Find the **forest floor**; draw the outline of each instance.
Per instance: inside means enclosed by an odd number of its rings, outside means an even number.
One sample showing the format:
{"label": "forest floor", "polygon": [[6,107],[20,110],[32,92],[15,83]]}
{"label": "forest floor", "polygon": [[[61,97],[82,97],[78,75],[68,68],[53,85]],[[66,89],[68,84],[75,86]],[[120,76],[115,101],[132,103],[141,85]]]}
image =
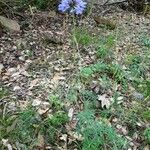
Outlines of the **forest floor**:
{"label": "forest floor", "polygon": [[[92,150],[149,150],[150,138],[150,39],[150,16],[138,14],[121,10],[117,8],[110,8],[101,14],[102,9],[94,8],[90,14],[84,17],[79,17],[67,16],[50,11],[47,12],[35,11],[32,15],[28,12],[22,15],[14,15],[13,19],[18,21],[21,27],[21,32],[10,32],[6,30],[0,38],[0,116],[0,145],[1,149],[10,149],[25,150],[34,149],[71,150],[75,149]],[[93,18],[98,18],[97,23]]]}

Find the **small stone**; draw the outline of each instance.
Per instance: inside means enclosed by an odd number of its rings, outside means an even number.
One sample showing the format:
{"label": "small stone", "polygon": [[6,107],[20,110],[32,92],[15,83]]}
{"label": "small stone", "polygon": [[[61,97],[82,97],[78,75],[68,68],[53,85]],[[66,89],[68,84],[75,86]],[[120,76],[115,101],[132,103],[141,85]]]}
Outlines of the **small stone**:
{"label": "small stone", "polygon": [[16,79],[20,77],[20,72],[16,72],[12,74],[11,77],[16,78]]}
{"label": "small stone", "polygon": [[112,121],[113,122],[115,123],[119,120],[117,118],[113,118]]}
{"label": "small stone", "polygon": [[16,86],[12,89],[15,91],[17,91],[21,89],[19,86]]}
{"label": "small stone", "polygon": [[17,70],[16,68],[10,68],[7,70],[7,74],[10,75],[14,74]]}
{"label": "small stone", "polygon": [[47,31],[43,33],[44,41],[46,41],[48,43],[59,44],[63,44],[63,39],[61,34],[49,32],[47,32]]}
{"label": "small stone", "polygon": [[32,62],[32,60],[26,60],[27,65],[28,64],[31,64]]}
{"label": "small stone", "polygon": [[0,17],[0,24],[4,27],[12,31],[20,31],[20,25],[14,20],[12,20],[8,18],[1,16]]}
{"label": "small stone", "polygon": [[61,70],[57,67],[55,67],[54,69],[55,71],[59,71]]}
{"label": "small stone", "polygon": [[30,42],[31,47],[34,43],[32,42]]}
{"label": "small stone", "polygon": [[131,142],[128,144],[132,147],[135,145],[133,144],[135,143]]}
{"label": "small stone", "polygon": [[28,76],[29,77],[30,76],[27,71],[23,70],[21,73],[20,71],[21,75]]}
{"label": "small stone", "polygon": [[2,79],[2,81],[8,80],[10,78],[7,76],[3,76]]}
{"label": "small stone", "polygon": [[46,113],[49,109],[50,108],[45,109],[39,108],[38,111],[39,115],[42,115]]}
{"label": "small stone", "polygon": [[118,129],[121,129],[122,127],[122,126],[118,124],[119,125],[116,125],[117,130]]}
{"label": "small stone", "polygon": [[123,135],[127,135],[128,133],[127,127],[122,127],[121,132],[122,130]]}
{"label": "small stone", "polygon": [[12,48],[12,50],[16,50],[17,48],[18,47],[14,45]]}
{"label": "small stone", "polygon": [[46,106],[50,106],[50,103],[48,102],[43,102],[42,104]]}
{"label": "small stone", "polygon": [[133,97],[134,98],[138,100],[144,100],[144,95],[140,93],[135,91],[135,93],[134,91],[132,95]]}
{"label": "small stone", "polygon": [[74,113],[74,109],[72,108],[70,108],[68,112],[68,117],[70,118],[70,122],[72,120]]}
{"label": "small stone", "polygon": [[0,73],[4,67],[4,66],[1,62],[0,65]]}
{"label": "small stone", "polygon": [[20,56],[19,59],[19,60],[24,61],[25,61],[25,57],[24,56]]}
{"label": "small stone", "polygon": [[8,109],[11,110],[15,111],[16,110],[16,106],[15,102],[10,102],[8,105]]}
{"label": "small stone", "polygon": [[36,99],[32,102],[32,106],[39,106],[41,103],[41,101],[37,99]]}
{"label": "small stone", "polygon": [[30,60],[26,60],[24,66],[27,70],[28,69],[32,63],[32,61]]}
{"label": "small stone", "polygon": [[94,90],[96,94],[98,94],[100,90],[100,87],[98,86],[96,86]]}

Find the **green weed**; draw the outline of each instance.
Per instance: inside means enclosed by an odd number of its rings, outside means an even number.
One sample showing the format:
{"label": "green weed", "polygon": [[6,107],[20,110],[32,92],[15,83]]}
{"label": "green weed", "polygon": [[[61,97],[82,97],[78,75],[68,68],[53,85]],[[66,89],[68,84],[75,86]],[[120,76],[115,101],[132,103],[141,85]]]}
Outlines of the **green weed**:
{"label": "green weed", "polygon": [[130,132],[130,134],[132,134],[136,131],[137,123],[139,119],[138,111],[137,107],[132,106],[134,107],[127,110],[128,109],[125,109],[121,111],[122,115],[120,115],[120,119],[122,120],[122,124],[126,124],[129,128]]}
{"label": "green weed", "polygon": [[19,1],[14,1],[14,5],[19,7],[23,9],[27,8],[29,5],[36,7],[39,9],[43,9],[42,10],[47,8],[51,8],[52,9],[53,8],[54,10],[54,6],[55,7],[57,3],[56,0],[17,0]]}
{"label": "green weed", "polygon": [[[128,86],[128,83],[125,75],[126,75],[125,71],[123,70],[121,65],[117,64],[106,64],[102,62],[98,62],[98,63],[93,64],[89,66],[82,68],[80,70],[81,77],[87,79],[87,81],[92,79],[90,79],[90,78],[97,73],[100,74],[101,72],[101,77],[99,77],[99,81],[101,81],[101,84],[106,88],[107,86],[107,88],[111,86],[111,80],[116,80],[114,81],[120,84],[122,84],[124,90],[127,90]],[[103,84],[108,83],[105,85]]]}
{"label": "green weed", "polygon": [[150,80],[145,80],[142,85],[143,89],[142,92],[143,92],[145,96],[150,98]]}
{"label": "green weed", "polygon": [[50,120],[49,120],[51,125],[54,127],[59,127],[68,121],[68,115],[63,111],[59,111],[55,113],[54,114],[51,118],[50,116]]}
{"label": "green weed", "polygon": [[81,93],[84,101],[92,101],[93,102],[97,100],[97,96],[96,93],[95,93],[92,91],[86,90]]}
{"label": "green weed", "polygon": [[106,58],[106,55],[107,57],[109,53],[108,52],[109,50],[104,46],[99,46],[97,50],[97,54],[98,58],[102,58],[102,59]]}
{"label": "green weed", "polygon": [[28,148],[30,147],[34,147],[34,146],[37,141],[37,137],[38,133],[42,133],[42,135],[44,135],[46,142],[53,144],[54,144],[57,137],[58,133],[62,132],[63,127],[66,122],[68,122],[68,117],[67,113],[60,108],[59,111],[54,109],[54,110],[51,116],[47,117],[46,118],[39,115],[38,114],[35,108],[31,107],[29,107],[24,110],[25,111],[20,112],[16,115],[12,116],[11,115],[4,117],[6,118],[0,117],[1,128],[0,126],[0,139],[1,139],[5,138],[10,140],[12,143],[17,141],[18,142]]}
{"label": "green weed", "polygon": [[95,92],[88,90],[83,90],[85,91],[80,91],[80,99],[81,97],[84,103],[84,106],[87,108],[92,109],[96,108],[97,104],[97,96]]}
{"label": "green weed", "polygon": [[150,144],[150,128],[146,128],[148,129],[145,129],[144,133],[144,137],[147,144]]}
{"label": "green weed", "polygon": [[13,131],[13,129],[12,125],[15,120],[16,120],[16,116],[15,115],[13,116],[8,116],[10,115],[3,117],[1,114],[0,117],[0,139],[7,138],[8,135],[9,137],[9,133],[12,129]]}
{"label": "green weed", "polygon": [[111,79],[106,75],[108,74],[105,74],[101,76],[98,80],[99,81],[101,86],[102,86],[103,89],[110,89],[108,88],[112,87],[112,83]]}
{"label": "green weed", "polygon": [[9,95],[9,93],[7,89],[2,87],[0,87],[0,99],[1,99]]}
{"label": "green weed", "polygon": [[114,78],[115,82],[122,84],[124,90],[127,90],[128,86],[128,84],[125,74],[126,76],[126,74],[121,65],[115,63],[113,64],[114,63],[110,64],[109,68],[109,72],[108,73],[110,77],[111,75],[113,80]]}
{"label": "green weed", "polygon": [[67,97],[66,97],[69,101],[74,102],[76,102],[78,97],[76,96],[78,96],[78,92],[76,88],[72,87],[71,87],[68,92],[67,95]]}
{"label": "green weed", "polygon": [[141,43],[145,46],[149,48],[150,48],[150,38],[146,36],[141,38]]}
{"label": "green weed", "polygon": [[44,134],[47,140],[47,142],[52,143],[50,144],[54,144],[56,140],[57,136],[58,133],[60,132],[64,132],[63,129],[64,129],[63,126],[65,123],[69,121],[68,115],[64,112],[62,111],[60,111],[55,113],[50,117],[46,118],[41,124],[40,129],[41,133]]}
{"label": "green weed", "polygon": [[102,109],[104,110],[99,110],[99,113],[103,120],[104,119],[105,121],[105,119],[109,119],[111,117],[112,113],[112,111],[107,109]]}
{"label": "green weed", "polygon": [[38,119],[36,115],[35,109],[29,108],[28,109],[16,115],[14,115],[8,114],[3,117],[1,115],[0,120],[1,125],[0,132],[0,139],[7,139],[12,143],[17,141],[18,142],[24,145],[24,147],[27,147],[35,142],[36,138],[36,125],[37,125],[39,120]]}
{"label": "green weed", "polygon": [[112,73],[114,79],[118,82],[123,82],[124,78],[125,80],[125,75],[121,65],[117,64],[111,64],[110,67],[110,73]]}
{"label": "green weed", "polygon": [[112,57],[113,55],[112,51],[111,51],[115,43],[115,37],[112,35],[110,35],[106,37],[100,37],[99,41],[98,42],[98,48],[96,50],[98,58],[100,58],[104,60],[105,59],[109,57]]}
{"label": "green weed", "polygon": [[81,68],[80,73],[81,71],[81,76],[89,78],[87,77],[89,77],[94,74],[94,71],[92,70],[92,66],[87,67]]}
{"label": "green weed", "polygon": [[58,111],[64,108],[64,104],[60,101],[59,96],[60,95],[54,95],[52,94],[49,96],[49,100],[52,105],[54,111]]}
{"label": "green weed", "polygon": [[142,116],[144,120],[150,121],[150,109],[149,109],[147,110],[146,110],[142,112]]}
{"label": "green weed", "polygon": [[85,46],[89,45],[93,43],[94,43],[95,40],[93,36],[91,36],[91,35],[87,29],[85,28],[76,28],[73,32],[73,37],[74,35],[77,41],[77,43],[78,43]]}
{"label": "green weed", "polygon": [[38,8],[43,10],[47,8],[51,8],[52,9],[53,8],[54,9],[57,4],[57,1],[55,0],[36,0],[35,4],[37,7]]}
{"label": "green weed", "polygon": [[128,68],[131,74],[131,76],[133,76],[135,78],[145,77],[144,76],[145,71],[143,65],[144,67],[143,57],[136,55],[129,55],[127,59],[128,67],[130,68]]}
{"label": "green weed", "polygon": [[108,67],[107,64],[106,64],[102,62],[98,62],[95,64],[93,64],[87,67],[81,68],[80,72],[81,76],[87,78],[91,76],[96,73],[106,72]]}
{"label": "green weed", "polygon": [[100,121],[96,121],[94,116],[94,112],[87,110],[84,111],[78,114],[79,121],[78,126],[78,132],[82,135],[84,139],[82,143],[82,150],[86,150],[90,149],[91,150],[108,149],[118,150],[123,149],[126,147],[126,141],[115,132],[115,130],[106,124]]}
{"label": "green weed", "polygon": [[113,47],[116,41],[116,39],[115,35],[111,34],[105,37],[100,37],[99,41],[99,45],[103,45],[106,46],[107,49],[109,49]]}

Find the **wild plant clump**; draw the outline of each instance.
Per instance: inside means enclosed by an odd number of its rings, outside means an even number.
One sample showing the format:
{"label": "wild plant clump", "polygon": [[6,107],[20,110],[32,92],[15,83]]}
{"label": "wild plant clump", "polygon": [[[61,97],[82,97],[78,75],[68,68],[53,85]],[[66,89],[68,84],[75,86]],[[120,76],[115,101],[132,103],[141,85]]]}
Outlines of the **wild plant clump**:
{"label": "wild plant clump", "polygon": [[13,0],[9,0],[6,2],[3,0],[1,1],[0,2],[0,10],[2,10],[4,8],[11,8],[11,9],[15,7],[21,8],[24,9],[30,6],[32,7],[32,6],[37,8],[38,9],[42,9],[44,10],[48,8],[53,10],[57,11],[57,10],[63,13],[68,13],[80,15],[84,12],[87,4],[85,1],[81,0],[61,0],[63,1],[55,0],[18,0],[20,1]]}
{"label": "wild plant clump", "polygon": [[114,129],[105,123],[101,121],[95,120],[94,119],[94,112],[93,112],[89,110],[85,110],[78,115],[79,119],[78,128],[78,132],[83,136],[82,149],[85,150],[94,150],[105,149],[109,149],[111,146],[111,149],[116,150],[118,150],[126,148],[127,145],[126,140],[117,134]]}
{"label": "wild plant clump", "polygon": [[13,10],[13,8],[16,8],[20,10],[24,10],[30,6],[33,7],[37,7],[35,8],[40,9],[44,10],[49,8],[50,9],[56,10],[57,4],[58,6],[58,1],[56,0],[17,0],[19,1],[13,0],[9,0],[7,1],[4,0],[0,1],[0,10],[2,13],[5,8]]}

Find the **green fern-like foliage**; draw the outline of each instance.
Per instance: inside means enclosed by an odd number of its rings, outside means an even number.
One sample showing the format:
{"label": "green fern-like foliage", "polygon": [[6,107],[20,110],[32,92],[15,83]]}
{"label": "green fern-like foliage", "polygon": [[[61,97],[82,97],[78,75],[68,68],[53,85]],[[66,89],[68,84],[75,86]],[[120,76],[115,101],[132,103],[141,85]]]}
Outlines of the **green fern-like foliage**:
{"label": "green fern-like foliage", "polygon": [[82,112],[78,115],[79,119],[78,128],[78,132],[82,135],[84,139],[82,145],[82,150],[98,150],[106,148],[109,150],[110,149],[117,150],[124,149],[127,145],[126,141],[121,136],[117,135],[117,134],[113,128],[102,122],[96,121],[94,118],[94,112],[87,110],[83,112]]}
{"label": "green fern-like foliage", "polygon": [[147,47],[150,48],[150,37],[146,36],[144,36],[141,40],[142,44]]}
{"label": "green fern-like foliage", "polygon": [[82,68],[81,69],[80,71],[81,75],[82,76],[86,78],[91,76],[92,75],[96,73],[104,72],[107,71],[108,66],[107,65],[107,64],[100,62],[98,62],[98,63],[90,65],[90,66]]}
{"label": "green fern-like foliage", "polygon": [[27,144],[28,142],[28,144],[32,142],[33,142],[33,141],[35,138],[35,131],[34,133],[35,129],[34,124],[36,124],[38,120],[37,121],[36,112],[34,109],[30,108],[27,109],[23,111],[23,112],[19,114],[18,118],[18,122],[16,126],[16,130],[14,130],[13,135],[14,135],[14,139],[19,140],[21,141],[19,142],[23,142]]}
{"label": "green fern-like foliage", "polygon": [[58,133],[62,131],[63,127],[69,119],[67,113],[60,108],[59,111],[57,109],[53,111],[53,115],[49,117],[45,118],[40,116],[37,112],[33,107],[30,106],[18,114],[14,117],[8,117],[2,118],[0,115],[0,122],[2,125],[2,129],[0,129],[0,138],[6,138],[12,141],[12,142],[16,142],[16,141],[26,146],[28,148],[27,149],[37,141],[37,133],[42,133],[44,136],[47,142],[54,144],[57,137]]}
{"label": "green fern-like foliage", "polygon": [[150,144],[150,128],[146,128],[148,129],[145,129],[144,134],[144,138],[145,136],[146,143]]}
{"label": "green fern-like foliage", "polygon": [[87,46],[91,44],[95,41],[94,37],[90,35],[89,31],[85,28],[76,28],[73,32],[73,37],[74,35],[78,43],[82,45]]}
{"label": "green fern-like foliage", "polygon": [[28,8],[30,4],[31,8],[32,6],[37,8],[40,9],[44,9],[44,10],[48,8],[52,9],[53,11],[56,7],[58,2],[58,0],[7,0],[9,1],[4,0],[0,0],[0,11],[2,10],[3,12],[3,9],[9,9],[14,7],[21,8],[19,9],[24,10]]}
{"label": "green fern-like foliage", "polygon": [[56,0],[36,0],[36,3],[35,3],[38,8],[43,9],[49,8],[54,9],[58,1]]}

